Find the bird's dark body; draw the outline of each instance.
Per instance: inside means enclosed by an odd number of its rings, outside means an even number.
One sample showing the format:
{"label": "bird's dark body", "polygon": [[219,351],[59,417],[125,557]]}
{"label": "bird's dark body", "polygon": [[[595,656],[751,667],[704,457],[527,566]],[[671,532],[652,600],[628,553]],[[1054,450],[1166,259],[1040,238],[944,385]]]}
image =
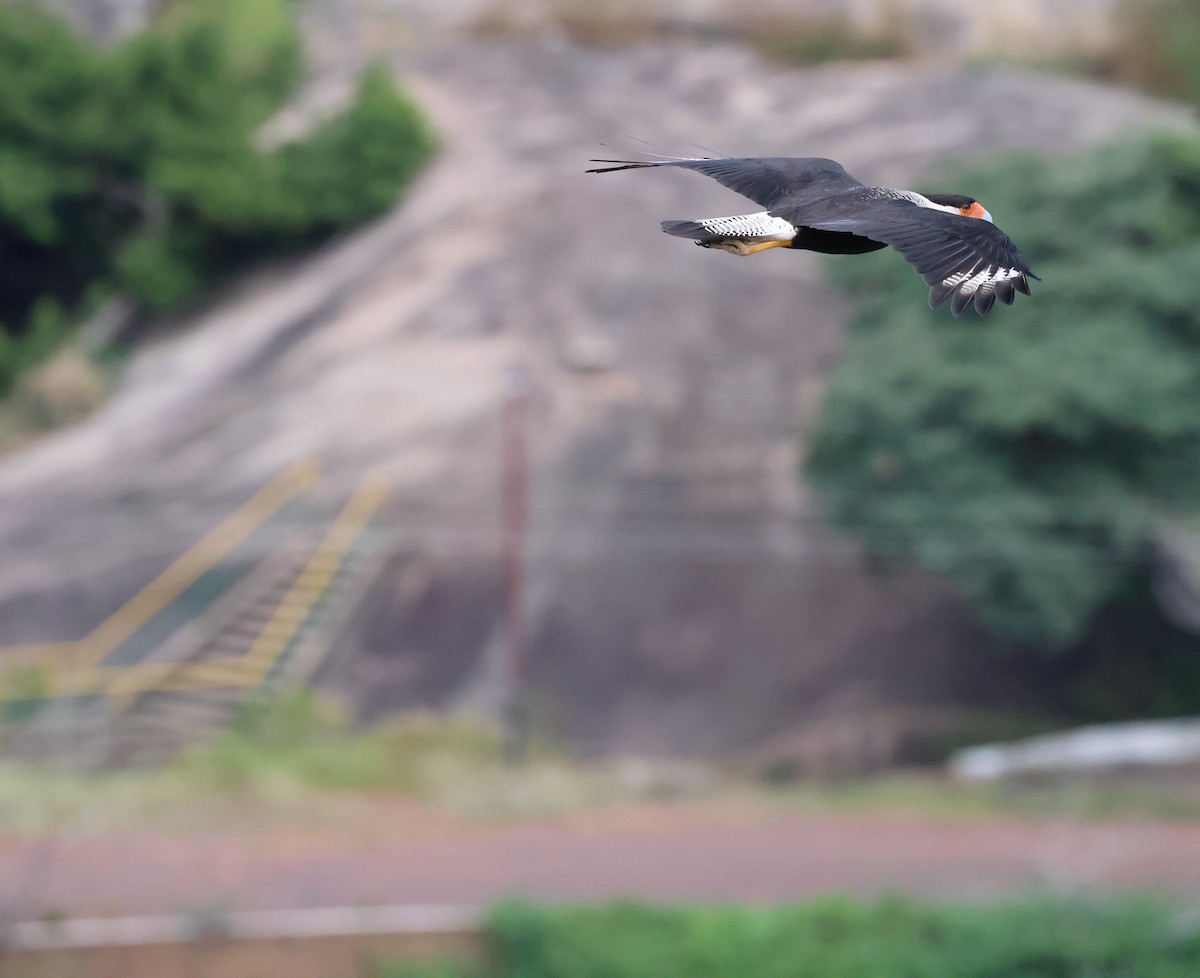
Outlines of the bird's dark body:
{"label": "bird's dark body", "polygon": [[689,238],[702,245],[745,255],[776,247],[841,255],[861,254],[892,246],[910,262],[930,287],[929,304],[935,307],[949,298],[955,316],[971,303],[980,315],[988,313],[997,299],[1011,305],[1017,292],[1029,294],[1028,278],[1036,278],[1011,240],[991,222],[990,214],[972,198],[957,194],[923,195],[908,191],[866,186],[848,174],[838,162],[822,158],[763,157],[642,161],[595,160],[613,165],[588,171],[597,172],[665,166],[690,169],[710,177],[766,209],[758,214],[721,218],[662,222],[662,230],[674,236]]}
{"label": "bird's dark body", "polygon": [[[851,232],[831,231],[802,226],[795,229],[796,233],[787,246],[795,250],[806,250],[828,254],[847,255],[867,253],[887,247],[886,243],[873,240]],[[707,247],[722,240],[722,235],[695,221],[662,221],[662,229],[673,236],[689,238]]]}
{"label": "bird's dark body", "polygon": [[796,236],[792,241],[790,247],[796,250],[805,250],[834,255],[856,255],[880,250],[888,246],[885,242],[877,241],[852,233],[821,230],[809,227],[800,227]]}

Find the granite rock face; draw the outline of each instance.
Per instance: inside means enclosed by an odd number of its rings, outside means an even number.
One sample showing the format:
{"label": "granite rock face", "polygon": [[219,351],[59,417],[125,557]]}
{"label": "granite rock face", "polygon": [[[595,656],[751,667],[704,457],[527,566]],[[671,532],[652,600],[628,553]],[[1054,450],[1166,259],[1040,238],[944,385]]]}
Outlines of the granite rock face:
{"label": "granite rock face", "polygon": [[[325,515],[366,475],[389,480],[395,497],[373,532],[390,559],[361,615],[338,644],[327,681],[368,717],[419,704],[494,711],[503,683],[498,542],[501,402],[514,363],[529,376],[530,520],[527,593],[528,677],[544,725],[587,752],[709,753],[742,750],[795,754],[816,766],[884,764],[912,737],[960,708],[1010,702],[1029,693],[1030,676],[982,654],[989,640],[939,580],[917,573],[878,577],[827,527],[796,475],[805,429],[816,418],[824,376],[837,357],[850,300],[831,289],[815,256],[774,250],[745,261],[662,236],[659,219],[739,213],[748,203],[694,173],[648,172],[584,175],[587,158],[644,149],[629,134],[686,154],[698,143],[731,154],[829,155],[865,181],[900,185],[952,161],[1016,148],[1060,153],[1130,129],[1189,124],[1185,113],[1092,84],[1012,72],[959,72],[925,64],[834,65],[801,71],[767,68],[739,47],[651,46],[605,52],[549,42],[412,48],[397,56],[397,69],[438,126],[443,153],[392,213],[318,253],[249,277],[133,358],[113,399],[94,417],[0,463],[0,643],[39,642],[80,637],[289,462],[315,454],[327,477],[309,515]],[[340,82],[309,92],[311,105],[328,105]]]}

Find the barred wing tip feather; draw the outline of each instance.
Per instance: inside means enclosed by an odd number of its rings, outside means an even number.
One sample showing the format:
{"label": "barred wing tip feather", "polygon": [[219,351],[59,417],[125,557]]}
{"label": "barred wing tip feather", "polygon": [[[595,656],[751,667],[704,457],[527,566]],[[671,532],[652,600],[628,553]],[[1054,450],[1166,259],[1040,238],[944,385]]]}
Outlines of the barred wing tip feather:
{"label": "barred wing tip feather", "polygon": [[972,302],[977,313],[983,317],[989,312],[997,299],[1007,305],[1013,305],[1017,291],[1027,296],[1031,294],[1028,278],[1039,278],[1027,269],[987,267],[978,267],[969,271],[959,271],[939,281],[936,276],[925,276],[926,284],[930,286],[929,306],[936,309],[950,298],[952,314],[957,318]]}
{"label": "barred wing tip feather", "polygon": [[813,221],[813,225],[830,230],[850,231],[892,245],[919,274],[929,288],[929,305],[935,309],[949,299],[951,311],[957,318],[970,304],[981,317],[991,311],[997,299],[1005,304],[1012,304],[1017,292],[1030,295],[1029,278],[1037,279],[1010,238],[992,222],[894,202],[890,204],[880,204],[855,216]]}

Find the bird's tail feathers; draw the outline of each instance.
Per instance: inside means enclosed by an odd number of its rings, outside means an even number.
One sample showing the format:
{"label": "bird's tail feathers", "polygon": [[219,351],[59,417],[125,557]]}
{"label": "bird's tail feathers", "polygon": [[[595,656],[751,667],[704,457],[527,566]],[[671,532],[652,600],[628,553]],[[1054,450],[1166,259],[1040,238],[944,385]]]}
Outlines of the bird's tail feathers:
{"label": "bird's tail feathers", "polygon": [[[631,135],[626,135],[624,138],[641,144],[649,149],[631,150],[643,158],[637,160],[625,159],[593,159],[588,162],[614,164],[614,165],[589,169],[587,173],[600,173],[620,170],[662,166],[691,162],[718,157],[723,155],[693,142],[692,146],[708,155],[700,156],[687,156],[674,153],[665,147]],[[599,144],[607,151],[622,152],[621,149],[610,148],[609,144]]]}
{"label": "bird's tail feathers", "polygon": [[791,241],[797,235],[797,228],[785,219],[773,216],[764,211],[759,213],[690,220],[670,220],[661,222],[662,230],[667,234],[699,241],[703,243],[727,239]]}
{"label": "bird's tail feathers", "polygon": [[648,160],[636,161],[612,159],[592,159],[588,162],[614,164],[616,165],[587,169],[586,173],[600,173],[639,168],[654,167],[674,164],[680,162],[689,162],[686,158],[673,159]]}
{"label": "bird's tail feathers", "polygon": [[701,241],[710,241],[719,237],[701,223],[693,220],[667,220],[661,222],[661,227],[664,232],[670,235]]}

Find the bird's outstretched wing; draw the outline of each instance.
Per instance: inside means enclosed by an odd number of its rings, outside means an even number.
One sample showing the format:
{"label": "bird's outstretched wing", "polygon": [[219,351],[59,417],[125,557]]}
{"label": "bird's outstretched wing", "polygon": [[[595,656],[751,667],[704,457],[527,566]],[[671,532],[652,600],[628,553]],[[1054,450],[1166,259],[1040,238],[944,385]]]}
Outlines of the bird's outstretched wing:
{"label": "bird's outstretched wing", "polygon": [[767,209],[786,198],[802,199],[810,188],[815,196],[863,187],[861,183],[849,175],[840,164],[828,159],[812,158],[766,157],[762,158],[704,158],[640,161],[618,160],[591,160],[591,162],[615,165],[589,169],[588,173],[600,173],[628,169],[669,166],[696,171],[713,179]]}
{"label": "bird's outstretched wing", "polygon": [[947,213],[918,205],[906,199],[879,200],[857,193],[808,205],[787,203],[771,213],[800,225],[831,231],[850,232],[891,246],[902,254],[930,286],[929,303],[934,309],[950,297],[952,313],[957,317],[972,301],[978,314],[985,315],[998,300],[1011,305],[1017,292],[1030,295],[1029,278],[1037,279],[1010,238],[990,221]]}

